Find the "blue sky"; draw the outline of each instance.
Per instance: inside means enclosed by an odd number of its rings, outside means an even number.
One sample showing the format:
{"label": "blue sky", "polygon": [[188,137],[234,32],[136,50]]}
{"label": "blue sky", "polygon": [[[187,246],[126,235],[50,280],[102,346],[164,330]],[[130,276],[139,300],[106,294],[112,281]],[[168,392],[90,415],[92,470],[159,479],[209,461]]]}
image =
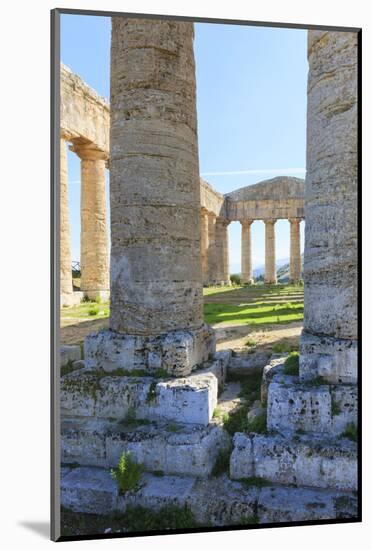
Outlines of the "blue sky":
{"label": "blue sky", "polygon": [[[197,23],[195,27],[195,45],[200,174],[220,192],[224,193],[279,175],[305,176],[306,109],[307,62],[306,58],[307,32],[303,30]],[[61,60],[79,75],[103,97],[109,98],[110,19],[105,17],[73,15],[61,15]],[[69,153],[70,207],[72,235],[72,258],[79,260],[80,238],[79,204],[80,200],[80,175],[79,160],[73,153]],[[264,222],[255,222],[252,227],[253,267],[257,267],[264,263]],[[229,227],[231,273],[240,272],[240,224],[234,221]],[[289,222],[281,220],[276,223],[276,259],[289,258]],[[301,223],[302,249],[304,242],[304,223]]]}

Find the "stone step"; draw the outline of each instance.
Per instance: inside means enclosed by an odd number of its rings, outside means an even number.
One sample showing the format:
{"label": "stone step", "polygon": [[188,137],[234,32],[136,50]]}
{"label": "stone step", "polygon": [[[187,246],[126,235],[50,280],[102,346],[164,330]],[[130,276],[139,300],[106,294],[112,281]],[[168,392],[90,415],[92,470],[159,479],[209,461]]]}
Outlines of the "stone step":
{"label": "stone step", "polygon": [[283,522],[323,520],[353,518],[357,518],[357,496],[351,492],[331,490],[285,487],[272,485],[264,487],[249,486],[244,483],[230,480],[226,475],[206,480],[202,480],[189,477],[171,476],[158,477],[147,473],[143,475],[137,490],[121,495],[108,470],[88,467],[70,469],[63,467],[61,477],[61,506],[78,513],[92,513],[105,515],[124,512],[128,506],[142,506],[156,511],[166,505],[188,506],[194,514],[196,521],[205,526],[245,525],[253,523],[264,524]]}
{"label": "stone step", "polygon": [[135,410],[136,418],[154,421],[170,421],[182,423],[207,425],[211,419],[217,403],[218,386],[222,388],[225,380],[227,360],[225,352],[214,355],[215,359],[209,363],[207,367],[196,371],[192,374],[183,378],[171,378],[161,379],[148,376],[119,376],[116,370],[111,373],[95,370],[81,369],[61,377],[61,418],[76,417],[84,417],[125,420],[132,410]]}
{"label": "stone step", "polygon": [[357,425],[357,387],[353,385],[331,385],[316,381],[303,382],[296,376],[277,374],[272,379],[268,387],[267,426],[269,431],[274,430],[281,432],[292,431],[298,431],[340,434],[351,425]]}
{"label": "stone step", "polygon": [[116,467],[123,452],[130,452],[136,462],[143,464],[146,471],[158,472],[160,474],[173,474],[200,477],[206,477],[211,474],[216,461],[220,454],[231,449],[231,438],[223,428],[214,421],[208,426],[170,424],[155,424],[135,425],[135,420],[127,424],[94,419],[86,419],[81,418],[62,421],[61,440],[61,462],[66,463],[105,467]]}
{"label": "stone step", "polygon": [[290,485],[353,490],[357,489],[357,444],[346,439],[325,439],[319,436],[296,436],[289,438],[277,434],[267,435],[236,433],[233,439],[233,449],[230,461],[230,478],[239,479],[256,477],[284,485]]}
{"label": "stone step", "polygon": [[239,353],[234,356],[232,356],[228,366],[228,377],[231,379],[236,378],[240,379],[242,377],[258,374],[263,372],[263,368],[268,364],[270,360],[271,354],[266,352],[258,352],[254,353],[248,354]]}

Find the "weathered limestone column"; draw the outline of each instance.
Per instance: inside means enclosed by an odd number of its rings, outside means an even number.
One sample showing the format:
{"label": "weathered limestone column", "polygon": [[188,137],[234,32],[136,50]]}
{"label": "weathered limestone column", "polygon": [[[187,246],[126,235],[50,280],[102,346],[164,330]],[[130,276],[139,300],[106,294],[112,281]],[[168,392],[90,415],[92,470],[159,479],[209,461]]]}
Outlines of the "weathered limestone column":
{"label": "weathered limestone column", "polygon": [[208,265],[208,284],[216,284],[218,279],[217,273],[218,267],[217,259],[218,259],[217,251],[216,232],[216,214],[209,212],[208,215],[208,242],[209,244],[207,253]]}
{"label": "weathered limestone column", "polygon": [[302,377],[321,376],[332,382],[354,383],[357,379],[357,159],[357,32],[308,31],[309,80],[308,84],[307,139],[307,173],[305,191],[305,211],[306,215],[304,269],[304,329],[301,341],[300,373]]}
{"label": "weathered limestone column", "polygon": [[253,222],[252,220],[243,220],[241,223],[241,281],[244,284],[249,284],[253,283],[252,271],[251,246],[251,226]]}
{"label": "weathered limestone column", "polygon": [[90,339],[87,346],[88,366],[100,367],[111,370],[118,367],[129,368],[165,369],[172,374],[182,376],[206,360],[215,349],[214,333],[203,321],[203,296],[200,254],[200,197],[193,42],[194,32],[192,23],[113,17],[112,22],[111,65],[111,130],[110,149],[111,255],[110,282],[111,313],[110,322],[111,330]]}
{"label": "weathered limestone column", "polygon": [[68,178],[67,149],[66,140],[62,137],[60,140],[60,282],[61,304],[67,305],[72,296],[73,291],[72,278],[71,243],[71,236],[69,210],[68,191]]}
{"label": "weathered limestone column", "polygon": [[98,296],[104,300],[109,298],[109,266],[106,203],[106,191],[105,170],[107,155],[93,146],[87,145],[75,145],[73,149],[81,160],[81,250],[80,254],[81,274],[81,289],[87,298],[94,299]]}
{"label": "weathered limestone column", "polygon": [[217,218],[216,223],[216,234],[218,257],[218,274],[219,284],[226,285],[230,285],[229,264],[229,250],[228,227],[229,223],[226,219],[222,218]]}
{"label": "weathered limestone column", "polygon": [[208,284],[208,249],[209,245],[208,226],[208,213],[205,209],[201,209],[201,266],[202,272],[203,284]]}
{"label": "weathered limestone column", "polygon": [[290,282],[296,283],[300,281],[301,277],[301,265],[300,242],[300,218],[295,218],[293,219],[289,219],[290,225]]}
{"label": "weathered limestone column", "polygon": [[266,284],[274,284],[277,282],[276,271],[275,239],[275,227],[276,220],[271,219],[269,220],[265,220],[265,273],[264,280]]}

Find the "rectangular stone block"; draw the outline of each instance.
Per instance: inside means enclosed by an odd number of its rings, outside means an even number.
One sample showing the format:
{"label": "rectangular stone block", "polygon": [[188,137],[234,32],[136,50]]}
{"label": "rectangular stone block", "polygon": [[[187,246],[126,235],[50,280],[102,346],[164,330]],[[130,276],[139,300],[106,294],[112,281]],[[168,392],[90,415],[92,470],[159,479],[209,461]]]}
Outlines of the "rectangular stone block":
{"label": "rectangular stone block", "polygon": [[277,435],[248,435],[239,433],[234,436],[233,442],[234,446],[230,462],[230,475],[232,479],[240,479],[250,477],[258,477],[272,482],[284,485],[292,485],[353,490],[357,490],[357,447],[355,443],[345,439],[328,439],[309,436],[298,436],[287,438]]}
{"label": "rectangular stone block", "polygon": [[341,434],[348,425],[357,423],[357,390],[356,386],[336,385],[331,386],[325,383],[318,385],[318,382],[312,384],[310,380],[306,382],[300,382],[298,377],[279,375],[274,376],[268,390],[267,424],[269,430],[316,432],[334,434]]}
{"label": "rectangular stone block", "polygon": [[64,345],[60,346],[60,365],[61,367],[66,366],[69,362],[73,363],[71,362],[77,361],[81,359],[81,349],[79,345]]}
{"label": "rectangular stone block", "polygon": [[341,339],[337,339],[324,336],[320,337],[303,331],[301,338],[300,371],[300,379],[306,380],[320,376],[325,379],[328,383],[335,384],[357,384],[358,355],[358,346],[356,340]]}
{"label": "rectangular stone block", "polygon": [[143,464],[146,471],[159,471],[166,474],[190,475],[194,477],[206,477],[211,473],[217,458],[220,452],[229,448],[231,443],[230,437],[223,428],[212,423],[206,427],[175,424],[160,424],[140,425],[135,427],[118,423],[85,419],[65,420],[62,424],[61,444],[62,450],[61,461],[66,464],[71,463],[109,468],[117,466],[120,457],[123,452],[130,452],[136,461]]}
{"label": "rectangular stone block", "polygon": [[118,376],[109,375],[101,377],[100,374],[83,369],[65,376],[61,379],[61,412],[62,418],[73,417],[91,417],[120,420],[125,420],[129,412],[135,411],[137,419],[163,420],[186,423],[207,425],[211,419],[217,403],[218,383],[217,377],[212,373],[205,371],[191,375],[185,378],[162,380],[155,379],[150,377]]}
{"label": "rectangular stone block", "polygon": [[98,468],[84,467],[72,469],[69,473],[64,476],[61,482],[61,505],[75,512],[91,513],[104,515],[112,512],[117,509],[118,490],[117,485],[108,470]]}
{"label": "rectangular stone block", "polygon": [[215,350],[215,339],[212,329],[204,324],[200,329],[185,331],[174,331],[160,336],[139,336],[127,335],[108,330],[104,330],[87,336],[84,343],[84,351],[87,369],[101,369],[107,372],[111,372],[118,369],[131,370],[145,370],[149,372],[161,369],[165,371],[171,376],[182,376],[190,374],[193,370],[211,358]]}

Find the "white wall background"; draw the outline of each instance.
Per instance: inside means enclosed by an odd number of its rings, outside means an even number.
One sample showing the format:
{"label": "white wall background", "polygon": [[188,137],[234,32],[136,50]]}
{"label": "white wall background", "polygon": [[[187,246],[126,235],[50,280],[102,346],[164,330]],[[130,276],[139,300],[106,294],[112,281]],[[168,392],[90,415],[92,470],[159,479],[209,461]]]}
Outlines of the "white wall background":
{"label": "white wall background", "polygon": [[[176,2],[168,0],[77,0],[52,2],[48,0],[22,1],[4,2],[1,9],[1,47],[2,61],[1,108],[2,172],[0,189],[1,281],[1,412],[1,523],[0,543],[6,550],[16,548],[38,549],[53,544],[36,530],[34,525],[46,533],[49,514],[49,214],[49,9],[62,7],[232,18],[248,20],[353,26],[363,26],[364,98],[371,97],[370,28],[371,18],[367,12],[368,2],[361,0],[312,1],[280,0],[219,2],[215,0]],[[291,549],[331,548],[335,549],[364,548],[371,538],[369,493],[370,489],[370,437],[366,432],[363,439],[364,457],[365,522],[361,524],[242,531],[182,536],[68,543],[68,548],[96,548],[108,545],[112,548],[166,550],[212,546],[217,549],[225,547]],[[364,210],[371,202],[370,179],[370,125],[364,124],[364,147],[363,198]],[[370,391],[370,353],[365,344],[363,388]],[[364,253],[364,280],[370,280],[371,254]],[[363,107],[364,121],[370,121],[370,102],[365,99]],[[370,218],[365,216],[363,235],[367,247]],[[365,288],[364,303],[365,312],[370,310],[370,293]],[[366,344],[370,322],[366,318],[364,330]],[[370,413],[370,399],[365,400],[365,410]],[[369,426],[369,416],[364,415],[364,426]]]}

